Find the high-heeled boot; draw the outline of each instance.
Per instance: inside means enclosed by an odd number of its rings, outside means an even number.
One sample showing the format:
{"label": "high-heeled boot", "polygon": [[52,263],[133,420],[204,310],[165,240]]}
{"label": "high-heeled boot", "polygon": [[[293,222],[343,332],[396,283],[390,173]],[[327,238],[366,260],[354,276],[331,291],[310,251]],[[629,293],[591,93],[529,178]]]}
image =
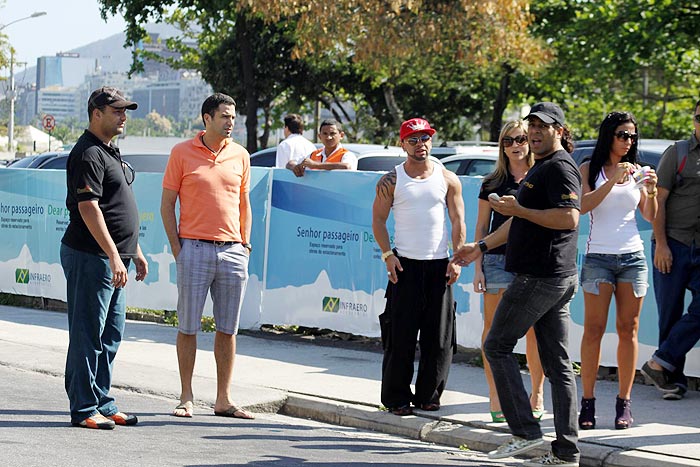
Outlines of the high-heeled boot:
{"label": "high-heeled boot", "polygon": [[595,398],[587,399],[582,397],[581,404],[581,409],[578,421],[579,427],[580,429],[585,430],[594,429],[596,425],[595,412]]}
{"label": "high-heeled boot", "polygon": [[617,396],[616,399],[616,406],[615,429],[626,429],[631,427],[634,420],[633,419],[631,411],[631,399],[622,399]]}

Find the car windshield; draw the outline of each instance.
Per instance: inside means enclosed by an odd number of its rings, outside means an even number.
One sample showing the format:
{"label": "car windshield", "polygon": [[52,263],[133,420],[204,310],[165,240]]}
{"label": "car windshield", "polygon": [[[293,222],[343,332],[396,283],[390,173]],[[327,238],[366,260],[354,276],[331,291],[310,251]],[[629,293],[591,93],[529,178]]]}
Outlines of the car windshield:
{"label": "car windshield", "polygon": [[36,160],[37,156],[29,156],[18,160],[14,162],[10,165],[7,167],[14,168],[29,168],[32,163]]}

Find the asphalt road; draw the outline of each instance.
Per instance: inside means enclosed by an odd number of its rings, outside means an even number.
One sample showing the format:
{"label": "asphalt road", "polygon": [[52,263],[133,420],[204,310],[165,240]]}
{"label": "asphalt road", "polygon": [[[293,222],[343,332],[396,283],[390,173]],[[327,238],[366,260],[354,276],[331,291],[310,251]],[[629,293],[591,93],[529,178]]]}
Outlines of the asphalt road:
{"label": "asphalt road", "polygon": [[179,419],[170,415],[172,400],[121,390],[114,390],[120,409],[138,414],[141,423],[134,427],[118,427],[111,432],[70,427],[68,412],[68,403],[63,387],[63,379],[50,375],[0,366],[0,466],[89,466],[112,465],[151,466],[256,466],[265,467],[308,466],[312,467],[363,466],[518,466],[520,462],[490,462],[483,453],[446,448],[393,436],[330,425],[272,414],[258,414],[257,420],[249,421],[224,419],[207,414],[207,408],[197,407],[195,418]]}

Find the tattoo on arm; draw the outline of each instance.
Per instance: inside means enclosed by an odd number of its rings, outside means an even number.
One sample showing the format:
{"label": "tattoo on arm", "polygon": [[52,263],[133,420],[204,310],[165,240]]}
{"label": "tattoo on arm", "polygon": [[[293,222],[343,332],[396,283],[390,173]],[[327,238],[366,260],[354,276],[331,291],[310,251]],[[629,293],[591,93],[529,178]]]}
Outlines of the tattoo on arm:
{"label": "tattoo on arm", "polygon": [[377,184],[376,189],[376,193],[378,197],[388,198],[392,198],[393,189],[396,184],[396,171],[392,170],[381,178]]}

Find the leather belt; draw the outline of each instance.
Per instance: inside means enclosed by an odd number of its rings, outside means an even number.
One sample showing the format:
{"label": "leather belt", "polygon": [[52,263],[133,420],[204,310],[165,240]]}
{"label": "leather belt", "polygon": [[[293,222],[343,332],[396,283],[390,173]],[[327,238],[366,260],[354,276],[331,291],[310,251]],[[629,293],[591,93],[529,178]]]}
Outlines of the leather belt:
{"label": "leather belt", "polygon": [[231,241],[220,241],[204,239],[197,239],[196,241],[212,244],[218,247],[226,246],[230,246],[236,244],[241,242]]}

